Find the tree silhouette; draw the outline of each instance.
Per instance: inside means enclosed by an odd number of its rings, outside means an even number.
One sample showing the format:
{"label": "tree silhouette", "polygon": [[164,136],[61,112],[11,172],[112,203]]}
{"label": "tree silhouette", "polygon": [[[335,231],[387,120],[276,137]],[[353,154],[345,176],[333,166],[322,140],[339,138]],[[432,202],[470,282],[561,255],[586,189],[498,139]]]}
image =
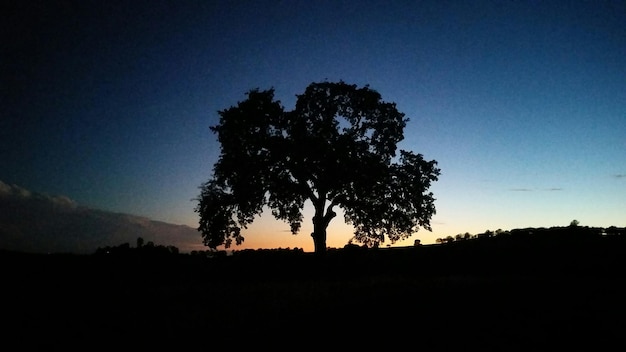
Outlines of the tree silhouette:
{"label": "tree silhouette", "polygon": [[387,238],[393,243],[409,237],[421,227],[431,230],[430,220],[435,211],[433,194],[427,190],[440,174],[436,161],[425,161],[422,155],[403,150],[397,155],[397,143],[403,139],[403,131],[408,119],[396,109],[396,104],[383,101],[380,94],[366,86],[361,88],[341,82],[311,83],[302,95],[298,95],[294,111],[285,111],[279,100],[274,100],[274,90],[252,90],[247,93],[247,99],[230,108],[219,111],[220,121],[210,129],[216,134],[221,145],[221,154],[213,169],[213,177],[203,184],[196,209],[200,216],[200,227],[204,244],[211,248],[223,245],[228,249],[233,240],[240,245],[244,239],[241,232],[266,206],[270,208],[274,217],[289,223],[293,234],[298,234],[303,219],[302,210],[306,201],[310,201],[314,209],[312,236],[316,253],[324,253],[326,249],[326,230],[331,220],[336,216],[335,207],[343,209],[345,222],[354,226],[354,240],[368,246],[376,246]]}

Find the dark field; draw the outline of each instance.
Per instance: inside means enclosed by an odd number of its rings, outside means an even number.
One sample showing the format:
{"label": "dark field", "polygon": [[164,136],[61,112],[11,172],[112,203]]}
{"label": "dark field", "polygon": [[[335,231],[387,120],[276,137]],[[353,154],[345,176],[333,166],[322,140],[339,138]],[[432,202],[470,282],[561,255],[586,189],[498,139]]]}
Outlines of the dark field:
{"label": "dark field", "polygon": [[367,250],[356,248],[332,251],[324,258],[287,251],[258,251],[236,256],[209,258],[185,254],[154,256],[133,254],[112,256],[41,255],[2,253],[4,342],[6,346],[32,347],[41,350],[122,346],[201,349],[273,347],[292,349],[372,348],[426,350],[466,350],[471,349],[507,351],[566,350],[622,350],[626,345],[624,315],[626,311],[625,264],[626,242],[623,236],[598,237],[539,240],[529,238],[474,240],[466,242],[408,248]]}

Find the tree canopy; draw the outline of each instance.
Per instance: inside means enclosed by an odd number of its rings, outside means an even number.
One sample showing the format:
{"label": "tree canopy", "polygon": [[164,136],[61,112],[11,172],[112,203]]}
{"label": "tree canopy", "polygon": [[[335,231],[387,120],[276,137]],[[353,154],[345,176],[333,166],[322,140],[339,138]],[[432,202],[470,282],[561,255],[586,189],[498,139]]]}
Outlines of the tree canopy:
{"label": "tree canopy", "polygon": [[354,226],[354,241],[369,246],[375,246],[389,239],[392,243],[409,237],[421,227],[431,231],[430,220],[435,213],[434,196],[428,189],[440,174],[436,160],[428,161],[420,154],[402,150],[397,153],[397,144],[404,138],[403,131],[409,119],[397,109],[395,103],[383,101],[379,93],[368,86],[359,87],[341,81],[312,83],[297,98],[295,109],[287,112],[278,100],[274,100],[274,89],[249,91],[245,100],[232,107],[219,111],[219,123],[209,128],[217,135],[221,148],[221,153],[213,168],[213,176],[200,187],[201,191],[195,211],[200,215],[199,230],[202,234],[204,244],[213,249],[221,245],[229,248],[234,240],[238,245],[245,241],[242,232],[267,205],[275,218],[289,223],[292,234],[297,234],[301,227],[305,202],[310,201],[315,209],[312,235],[316,253],[326,252],[326,230],[330,222],[336,215],[334,209],[342,208],[346,223]]}

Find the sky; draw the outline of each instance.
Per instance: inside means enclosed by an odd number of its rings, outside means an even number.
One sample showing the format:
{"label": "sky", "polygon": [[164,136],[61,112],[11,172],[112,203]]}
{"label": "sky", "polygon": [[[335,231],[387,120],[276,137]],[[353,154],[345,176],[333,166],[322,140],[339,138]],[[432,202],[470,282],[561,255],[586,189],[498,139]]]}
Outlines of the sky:
{"label": "sky", "polygon": [[[415,238],[426,244],[450,235],[530,227],[567,226],[574,218],[584,226],[626,226],[626,1],[144,1],[10,1],[2,4],[2,53],[0,61],[0,181],[36,192],[63,196],[86,207],[141,216],[170,223],[198,227],[198,214],[194,212],[200,185],[209,179],[220,151],[216,137],[208,128],[218,122],[218,111],[237,104],[251,88],[272,89],[287,110],[293,109],[296,97],[312,82],[341,80],[359,86],[368,85],[410,118],[400,147],[437,161],[442,175],[432,186],[437,212],[431,221],[432,232],[421,230],[407,240],[393,245],[412,245]],[[245,243],[237,248],[300,248],[312,252],[311,223],[306,218],[301,232],[294,237],[286,224],[265,213],[244,231]],[[328,247],[343,247],[351,237],[351,229],[339,215],[328,228]],[[307,205],[304,212],[308,219],[313,215]]]}

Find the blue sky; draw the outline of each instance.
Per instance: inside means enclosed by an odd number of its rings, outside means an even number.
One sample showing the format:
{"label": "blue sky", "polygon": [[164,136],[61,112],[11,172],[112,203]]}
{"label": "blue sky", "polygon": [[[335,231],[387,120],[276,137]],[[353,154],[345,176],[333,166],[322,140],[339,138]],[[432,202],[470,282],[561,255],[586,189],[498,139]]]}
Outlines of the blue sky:
{"label": "blue sky", "polygon": [[[0,181],[40,192],[67,196],[82,205],[197,227],[198,215],[193,211],[200,184],[209,179],[220,148],[209,127],[218,121],[217,111],[236,104],[252,88],[273,88],[287,110],[293,107],[297,95],[311,82],[340,80],[373,88],[410,118],[401,147],[438,161],[442,177],[431,187],[437,199],[432,233],[421,231],[404,244],[412,244],[415,238],[431,244],[437,238],[459,233],[512,228],[562,226],[575,219],[588,226],[626,226],[626,1],[394,1],[133,1],[71,2],[17,2],[1,15],[8,28],[4,35],[0,136]],[[273,221],[268,213],[247,230],[245,247],[300,247],[313,250],[307,222],[298,236],[289,235],[287,224]],[[329,246],[344,246],[351,233],[338,216],[329,228]]]}

